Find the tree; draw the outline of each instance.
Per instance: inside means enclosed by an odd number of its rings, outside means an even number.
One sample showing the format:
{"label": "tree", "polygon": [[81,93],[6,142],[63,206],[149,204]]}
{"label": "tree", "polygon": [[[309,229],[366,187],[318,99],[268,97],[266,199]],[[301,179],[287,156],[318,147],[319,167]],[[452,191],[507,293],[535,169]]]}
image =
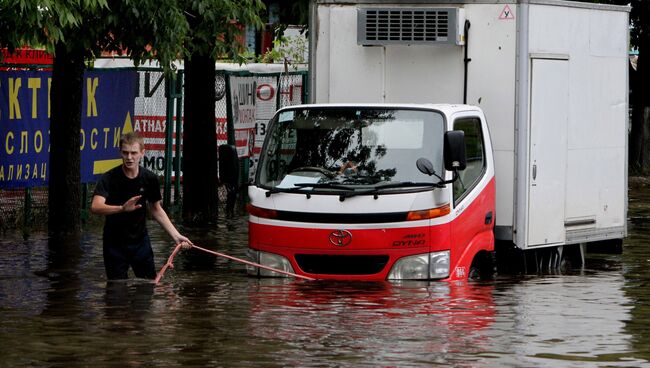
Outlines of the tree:
{"label": "tree", "polygon": [[[66,2],[56,2],[47,7],[37,1],[25,2],[14,1],[0,11],[0,45],[7,45],[10,50],[23,45],[43,45],[55,54],[52,79],[51,100],[50,152],[49,199],[48,208],[50,234],[56,237],[79,234],[80,226],[80,169],[79,135],[81,115],[82,77],[89,51],[84,48],[86,42],[74,42],[73,31],[83,36],[84,18],[94,19],[107,5],[105,1],[89,1],[82,4],[70,4]],[[92,35],[95,31],[90,29]]]}
{"label": "tree", "polygon": [[233,0],[221,1],[199,0],[188,1],[172,0],[143,0],[135,1],[79,0],[72,1],[54,0],[7,0],[0,11],[0,46],[5,46],[12,50],[23,45],[42,46],[54,54],[51,100],[52,107],[50,132],[51,142],[48,214],[50,235],[57,237],[64,235],[80,235],[80,169],[79,134],[81,117],[82,77],[87,65],[103,51],[118,51],[126,54],[137,62],[156,58],[166,71],[170,71],[175,60],[185,57],[188,64],[186,111],[187,142],[185,146],[186,165],[185,170],[186,218],[211,219],[216,213],[216,149],[214,111],[214,63],[218,55],[229,55],[237,57],[240,46],[235,37],[241,33],[241,24],[262,25],[258,13],[264,8],[259,0]]}
{"label": "tree", "polygon": [[183,164],[183,217],[185,221],[195,224],[209,224],[217,218],[218,209],[217,186],[217,156],[215,113],[215,63],[217,58],[227,56],[240,63],[244,61],[241,55],[243,50],[238,38],[242,33],[244,25],[261,27],[260,12],[265,8],[259,0],[240,0],[218,1],[197,0],[186,2],[180,0],[178,4],[185,4],[184,12],[190,29],[186,43],[185,74]]}
{"label": "tree", "polygon": [[630,73],[630,81],[631,93],[630,104],[632,109],[629,156],[630,173],[650,174],[650,96],[645,90],[650,84],[650,64],[647,63],[646,54],[650,52],[650,3],[646,0],[631,0],[632,7],[630,15],[631,27],[631,43],[638,50],[637,68]]}
{"label": "tree", "polygon": [[82,79],[87,65],[102,51],[124,50],[136,60],[157,57],[167,67],[182,50],[182,42],[187,30],[184,16],[171,0],[161,0],[112,2],[110,8],[106,0],[46,1],[11,0],[4,3],[0,12],[0,46],[7,46],[10,51],[23,45],[42,46],[54,54],[51,94],[50,145],[50,164],[48,207],[48,229],[52,239],[78,237],[80,233],[80,166],[79,133],[81,125]]}

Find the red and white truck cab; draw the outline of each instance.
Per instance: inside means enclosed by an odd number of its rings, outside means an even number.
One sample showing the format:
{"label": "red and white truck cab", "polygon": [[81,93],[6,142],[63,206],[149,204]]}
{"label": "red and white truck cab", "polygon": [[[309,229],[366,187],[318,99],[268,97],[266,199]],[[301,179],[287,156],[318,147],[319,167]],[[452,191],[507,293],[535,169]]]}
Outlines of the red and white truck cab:
{"label": "red and white truck cab", "polygon": [[[258,263],[286,271],[321,279],[372,280],[399,279],[464,279],[490,268],[490,254],[494,250],[495,180],[492,146],[484,115],[480,108],[468,105],[398,104],[314,104],[280,109],[271,121],[254,182],[249,188],[249,256]],[[264,276],[275,276],[271,271],[252,269],[248,272]]]}

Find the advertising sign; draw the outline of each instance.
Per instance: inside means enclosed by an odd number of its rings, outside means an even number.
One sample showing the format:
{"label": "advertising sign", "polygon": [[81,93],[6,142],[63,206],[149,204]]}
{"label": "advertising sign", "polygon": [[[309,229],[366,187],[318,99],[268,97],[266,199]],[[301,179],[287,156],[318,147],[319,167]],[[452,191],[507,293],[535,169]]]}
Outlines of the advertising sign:
{"label": "advertising sign", "polygon": [[[51,71],[26,71],[3,71],[0,75],[0,188],[46,186],[49,178],[49,156]],[[83,183],[95,182],[103,172],[119,164],[119,140],[122,133],[132,131],[133,104],[136,84],[135,72],[126,70],[86,71],[83,81],[83,99],[81,115],[80,145],[81,155],[81,179]]]}
{"label": "advertising sign", "polygon": [[7,48],[2,48],[0,51],[2,55],[0,62],[4,64],[15,64],[20,65],[27,64],[36,65],[34,64],[47,65],[51,65],[53,61],[53,56],[44,50],[28,48],[18,48],[11,54]]}

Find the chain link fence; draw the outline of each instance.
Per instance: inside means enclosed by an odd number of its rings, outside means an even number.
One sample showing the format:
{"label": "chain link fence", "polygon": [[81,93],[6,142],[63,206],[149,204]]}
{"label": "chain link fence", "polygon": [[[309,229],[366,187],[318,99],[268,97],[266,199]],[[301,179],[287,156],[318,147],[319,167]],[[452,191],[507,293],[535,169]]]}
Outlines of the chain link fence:
{"label": "chain link fence", "polygon": [[[255,171],[257,160],[266,131],[266,125],[278,108],[306,102],[306,71],[253,73],[246,70],[226,70],[217,70],[215,82],[215,120],[217,143],[235,145],[240,159],[240,174],[238,208],[242,208],[246,198],[246,188]],[[182,71],[178,72],[176,80],[171,82],[177,87],[168,89],[168,81],[161,69],[146,68],[137,70],[137,90],[133,107],[132,129],[144,136],[146,152],[142,165],[158,174],[161,182],[161,191],[170,196],[170,211],[179,211],[182,204],[182,187],[181,183],[182,173],[178,156],[182,154],[182,143],[176,146],[178,129],[182,133],[183,107]],[[12,228],[24,228],[47,225],[48,187],[12,188],[0,189],[0,231]],[[81,185],[82,211],[83,219],[87,219],[94,183]],[[172,140],[171,151],[167,155],[172,158],[171,174],[166,175],[167,121],[172,123]],[[217,187],[220,212],[225,213],[226,200],[228,193],[224,185]],[[168,100],[168,95],[172,96],[173,102]]]}

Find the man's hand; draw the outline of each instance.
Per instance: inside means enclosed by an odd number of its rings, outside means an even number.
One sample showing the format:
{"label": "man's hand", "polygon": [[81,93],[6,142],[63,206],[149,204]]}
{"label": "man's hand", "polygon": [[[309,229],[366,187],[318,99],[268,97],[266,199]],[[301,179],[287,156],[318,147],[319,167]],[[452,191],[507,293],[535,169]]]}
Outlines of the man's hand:
{"label": "man's hand", "polygon": [[180,234],[174,239],[176,244],[177,245],[181,244],[181,249],[185,250],[189,249],[193,247],[193,243],[186,237]]}
{"label": "man's hand", "polygon": [[122,211],[125,212],[131,212],[142,207],[142,205],[137,203],[143,195],[138,195],[131,198],[125,202],[122,206]]}

